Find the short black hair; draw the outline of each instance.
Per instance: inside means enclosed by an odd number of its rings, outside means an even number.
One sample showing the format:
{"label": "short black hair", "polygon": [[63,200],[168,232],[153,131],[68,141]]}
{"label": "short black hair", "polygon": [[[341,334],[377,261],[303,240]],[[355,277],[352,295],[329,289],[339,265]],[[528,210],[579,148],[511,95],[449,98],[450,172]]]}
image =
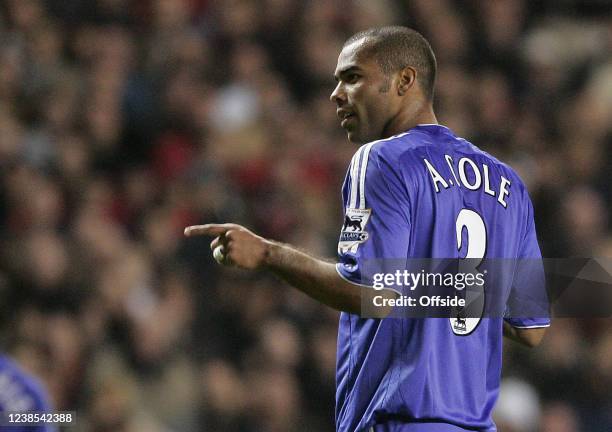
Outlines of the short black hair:
{"label": "short black hair", "polygon": [[356,33],[345,42],[345,47],[355,42],[366,39],[363,49],[367,54],[373,54],[382,71],[387,75],[401,70],[408,66],[415,67],[418,79],[429,101],[433,99],[437,65],[434,53],[429,43],[419,32],[404,26],[386,26],[373,28]]}

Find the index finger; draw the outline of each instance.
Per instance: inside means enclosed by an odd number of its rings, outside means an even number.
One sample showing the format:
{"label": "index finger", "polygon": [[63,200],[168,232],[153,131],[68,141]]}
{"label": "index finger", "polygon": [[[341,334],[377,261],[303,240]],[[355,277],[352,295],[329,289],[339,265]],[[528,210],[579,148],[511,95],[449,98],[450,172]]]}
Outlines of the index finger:
{"label": "index finger", "polygon": [[221,235],[231,229],[234,229],[238,226],[235,224],[228,223],[224,224],[213,224],[197,225],[186,227],[183,234],[187,237],[202,235],[217,236]]}

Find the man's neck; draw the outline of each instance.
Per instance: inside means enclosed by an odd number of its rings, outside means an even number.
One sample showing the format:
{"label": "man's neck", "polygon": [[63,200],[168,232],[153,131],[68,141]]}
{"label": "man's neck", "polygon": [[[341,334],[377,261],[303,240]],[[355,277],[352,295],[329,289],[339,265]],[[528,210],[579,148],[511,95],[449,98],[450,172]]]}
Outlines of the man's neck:
{"label": "man's neck", "polygon": [[405,111],[398,113],[398,115],[391,119],[384,129],[382,138],[387,138],[409,130],[420,124],[438,124],[432,105],[428,105],[415,112]]}

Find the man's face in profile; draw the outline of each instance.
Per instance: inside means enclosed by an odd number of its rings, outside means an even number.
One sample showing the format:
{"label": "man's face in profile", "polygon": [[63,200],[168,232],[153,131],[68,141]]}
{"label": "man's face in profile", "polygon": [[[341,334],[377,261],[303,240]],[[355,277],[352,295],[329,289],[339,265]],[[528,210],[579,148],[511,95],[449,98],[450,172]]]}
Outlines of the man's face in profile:
{"label": "man's face in profile", "polygon": [[337,113],[342,128],[346,130],[350,141],[356,143],[364,143],[383,138],[385,128],[392,117],[393,94],[390,90],[393,83],[392,78],[384,73],[372,54],[371,50],[365,49],[367,41],[362,39],[344,47],[339,56],[334,76],[338,84],[329,99],[337,104]]}

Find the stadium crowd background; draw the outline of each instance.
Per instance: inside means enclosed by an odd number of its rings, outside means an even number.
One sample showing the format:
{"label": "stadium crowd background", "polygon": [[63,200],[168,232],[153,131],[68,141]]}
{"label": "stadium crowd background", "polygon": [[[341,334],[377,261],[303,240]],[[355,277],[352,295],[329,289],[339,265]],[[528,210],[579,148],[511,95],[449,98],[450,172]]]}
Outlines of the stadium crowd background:
{"label": "stadium crowd background", "polygon": [[[342,218],[340,185],[355,147],[347,142],[328,97],[335,84],[332,75],[342,42],[353,32],[379,24],[406,24],[420,30],[431,42],[438,56],[437,113],[441,123],[517,168],[532,193],[543,254],[548,257],[612,256],[612,168],[612,22],[610,1],[433,0],[395,1],[260,0],[2,0],[0,6],[0,312],[4,348],[46,383],[57,410],[77,410],[82,431],[168,431],[289,432],[333,430],[334,370],[337,315],[264,274],[254,276],[214,266],[205,239],[182,240],[183,226],[211,221],[241,222],[262,235],[287,241],[323,256],[334,256]],[[530,351],[506,342],[503,392],[496,412],[501,432],[612,431],[612,333],[609,320],[556,320],[540,348]]]}

